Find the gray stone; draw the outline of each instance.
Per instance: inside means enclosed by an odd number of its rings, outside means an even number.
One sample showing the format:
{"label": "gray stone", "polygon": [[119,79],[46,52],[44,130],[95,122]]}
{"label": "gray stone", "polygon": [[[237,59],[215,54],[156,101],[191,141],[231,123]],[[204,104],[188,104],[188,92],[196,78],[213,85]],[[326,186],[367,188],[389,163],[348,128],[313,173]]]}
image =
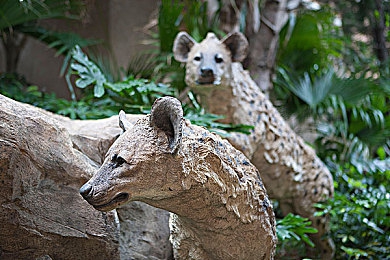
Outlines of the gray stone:
{"label": "gray stone", "polygon": [[[139,225],[132,225],[127,221],[123,223],[120,231],[120,219],[129,219],[124,215],[132,213],[127,210],[121,210],[119,219],[115,210],[103,213],[96,210],[81,198],[78,190],[96,171],[109,147],[121,132],[117,117],[100,120],[72,120],[29,105],[17,102],[0,95],[0,242],[0,259],[120,259],[120,256],[131,256],[132,252],[139,252],[146,258],[155,248],[166,248],[166,256],[171,252],[170,245],[167,241],[169,235],[167,218],[157,218],[154,208],[142,210],[145,216],[139,215],[133,220],[145,222],[147,238],[143,238],[143,227]],[[139,234],[138,241],[149,241],[148,247],[138,250],[138,242],[133,243],[134,247],[119,246],[123,235],[127,240],[135,237]],[[165,238],[167,244],[162,244],[164,239],[156,240],[148,238],[153,232],[158,237]],[[138,117],[127,116],[130,122],[135,122]],[[160,254],[156,254],[156,259],[167,259]],[[161,222],[150,227],[150,223],[157,220]],[[152,221],[146,219],[155,217]]]}

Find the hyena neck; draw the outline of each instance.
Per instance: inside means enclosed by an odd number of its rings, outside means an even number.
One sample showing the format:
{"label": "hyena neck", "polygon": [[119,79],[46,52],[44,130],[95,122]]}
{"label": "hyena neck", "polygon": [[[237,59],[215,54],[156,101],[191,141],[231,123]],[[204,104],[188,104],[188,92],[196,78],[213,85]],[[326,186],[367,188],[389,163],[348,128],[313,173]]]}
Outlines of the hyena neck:
{"label": "hyena neck", "polygon": [[[206,229],[211,226],[210,222],[217,225],[213,228],[220,228],[223,226],[227,226],[226,219],[230,219],[230,222],[240,220],[233,213],[229,213],[219,197],[215,194],[207,193],[199,183],[193,183],[192,187],[188,190],[183,189],[183,191],[172,197],[164,199],[149,201],[151,200],[144,200],[145,203],[174,213],[187,222],[191,223],[191,226],[197,229]],[[228,216],[226,218],[219,220],[218,215]],[[220,223],[215,223],[218,219]]]}
{"label": "hyena neck", "polygon": [[198,96],[200,100],[200,103],[205,110],[209,113],[220,115],[224,116],[224,119],[218,120],[222,123],[233,123],[233,116],[236,109],[235,102],[231,102],[235,97],[233,90],[229,85],[221,85],[217,86],[211,86],[208,91],[199,91],[193,90]]}
{"label": "hyena neck", "polygon": [[[191,222],[198,228],[207,228],[213,223],[218,230],[231,225],[228,223],[237,223],[250,221],[257,218],[264,201],[269,204],[262,187],[258,187],[257,173],[254,167],[249,165],[245,157],[226,142],[200,127],[186,125],[183,129],[182,140],[176,155],[172,156],[172,160],[167,159],[167,165],[170,165],[169,169],[160,169],[159,176],[167,176],[167,184],[161,185],[161,196],[150,196],[142,201],[156,207],[170,211]],[[261,199],[250,205],[245,202],[253,200],[252,196],[255,189],[257,194],[262,194]],[[244,172],[246,176],[242,182],[238,181],[238,174]],[[239,210],[233,205],[241,201]],[[250,192],[242,192],[249,188]],[[253,184],[248,186],[247,182]]]}
{"label": "hyena neck", "polygon": [[219,122],[225,123],[242,124],[254,123],[252,119],[248,121],[248,105],[250,105],[252,109],[256,101],[265,101],[264,95],[251,78],[248,71],[244,70],[241,64],[242,63],[234,62],[231,67],[231,76],[223,80],[220,85],[204,87],[196,86],[192,86],[192,90],[197,94],[200,100],[200,104],[204,107],[207,112],[219,115],[223,115],[225,118]]}

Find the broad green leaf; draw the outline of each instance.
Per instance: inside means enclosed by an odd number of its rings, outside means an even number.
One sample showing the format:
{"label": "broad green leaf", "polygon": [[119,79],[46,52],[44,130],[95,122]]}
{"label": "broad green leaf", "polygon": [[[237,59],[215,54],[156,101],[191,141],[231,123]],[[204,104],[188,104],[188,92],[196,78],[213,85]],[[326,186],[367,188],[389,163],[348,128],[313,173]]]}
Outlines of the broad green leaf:
{"label": "broad green leaf", "polygon": [[75,63],[71,63],[71,68],[77,72],[79,74],[84,74],[88,73],[88,69],[84,66],[80,64]]}
{"label": "broad green leaf", "polygon": [[319,232],[315,228],[311,227],[311,222],[306,218],[290,213],[282,219],[277,220],[277,229],[276,227],[278,238],[281,240],[289,239],[293,238],[299,241],[302,240],[310,246],[314,247],[314,244],[309,238],[306,234],[310,234]]}
{"label": "broad green leaf", "polygon": [[82,88],[82,89],[94,83],[95,81],[95,79],[88,77],[86,78],[81,78],[77,79],[75,83],[77,87]]}
{"label": "broad green leaf", "polygon": [[94,96],[98,98],[102,97],[103,96],[105,91],[104,90],[103,84],[96,84],[94,88]]}

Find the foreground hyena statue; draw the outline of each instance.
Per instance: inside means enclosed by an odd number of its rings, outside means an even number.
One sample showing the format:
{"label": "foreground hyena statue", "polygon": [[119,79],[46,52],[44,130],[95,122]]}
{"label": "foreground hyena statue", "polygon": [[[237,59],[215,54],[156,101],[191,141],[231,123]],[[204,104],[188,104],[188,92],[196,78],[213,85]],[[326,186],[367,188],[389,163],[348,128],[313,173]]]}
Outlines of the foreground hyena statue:
{"label": "foreground hyena statue", "polygon": [[250,135],[238,134],[232,134],[229,140],[235,147],[243,152],[259,170],[269,193],[270,198],[278,200],[284,214],[291,212],[308,218],[313,221],[313,225],[319,232],[311,237],[316,246],[315,254],[320,254],[323,259],[330,259],[334,251],[333,243],[326,235],[328,228],[328,223],[326,217],[313,217],[315,211],[314,204],[325,200],[333,195],[333,180],[329,171],[316,155],[314,150],[295,134],[252,79],[247,71],[243,70],[240,62],[245,58],[248,47],[248,43],[244,35],[238,32],[230,34],[220,41],[212,32],[208,34],[205,40],[199,43],[195,42],[186,32],[180,32],[176,37],[173,48],[175,59],[186,64],[186,84],[199,96],[201,105],[209,112],[226,116],[223,122],[228,123],[253,125],[254,129]]}
{"label": "foreground hyena statue", "polygon": [[80,190],[81,195],[99,211],[109,211],[129,201],[140,201],[172,212],[170,223],[172,241],[175,259],[273,259],[276,243],[275,220],[272,206],[268,198],[258,171],[243,154],[231,146],[228,142],[200,127],[192,125],[184,119],[180,102],[176,99],[169,97],[157,99],[152,108],[151,114],[141,119],[132,127],[128,128],[124,114],[120,113],[120,125],[125,131],[115,142],[108,151],[104,162],[98,171]]}

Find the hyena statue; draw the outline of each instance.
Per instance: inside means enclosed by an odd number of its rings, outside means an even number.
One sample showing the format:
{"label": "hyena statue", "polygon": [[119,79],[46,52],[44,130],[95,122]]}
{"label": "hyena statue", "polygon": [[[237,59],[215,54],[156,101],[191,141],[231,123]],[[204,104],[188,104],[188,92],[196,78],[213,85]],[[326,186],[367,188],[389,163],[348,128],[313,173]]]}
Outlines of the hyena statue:
{"label": "hyena statue", "polygon": [[171,97],[156,99],[151,114],[143,117],[132,127],[127,123],[123,111],[119,116],[120,124],[124,132],[109,149],[103,164],[94,176],[80,188],[80,193],[96,210],[109,211],[129,201],[141,201],[153,206],[172,212],[170,221],[171,237],[175,259],[273,259],[276,242],[275,221],[273,209],[258,171],[241,152],[237,150],[227,141],[201,127],[193,125],[184,119],[180,101]]}
{"label": "hyena statue", "polygon": [[309,250],[311,254],[319,255],[324,259],[330,259],[334,252],[333,242],[326,235],[329,230],[327,216],[316,217],[313,215],[315,211],[313,204],[323,201],[332,196],[334,191],[332,175],[315,153],[289,126],[251,78],[248,72],[242,68],[241,61],[245,58],[248,47],[248,43],[244,35],[238,32],[231,33],[220,41],[213,33],[209,33],[203,41],[198,43],[189,35],[185,32],[180,32],[175,39],[173,49],[175,59],[186,64],[186,74],[185,81],[192,91],[199,97],[201,105],[209,112],[226,116],[222,122],[228,123],[253,125],[254,128],[249,135],[241,134],[232,134],[228,139],[235,147],[243,152],[259,170],[269,193],[271,199],[278,200],[284,214],[291,212],[309,218],[319,233],[310,236],[316,246],[316,250]]}

